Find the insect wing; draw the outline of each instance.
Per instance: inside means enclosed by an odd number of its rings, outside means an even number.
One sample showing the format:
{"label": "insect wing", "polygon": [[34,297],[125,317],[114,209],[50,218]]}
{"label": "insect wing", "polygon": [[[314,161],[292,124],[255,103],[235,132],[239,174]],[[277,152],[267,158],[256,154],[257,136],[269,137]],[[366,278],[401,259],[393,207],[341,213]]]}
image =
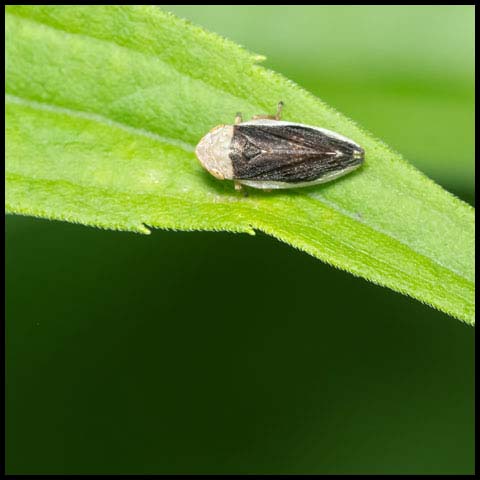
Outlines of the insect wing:
{"label": "insect wing", "polygon": [[267,181],[291,183],[298,183],[311,182],[336,172],[349,171],[363,163],[363,150],[353,142],[345,138],[330,132],[305,125],[282,122],[247,123],[234,126],[234,132],[230,148],[230,156],[233,166],[234,178],[258,181]]}

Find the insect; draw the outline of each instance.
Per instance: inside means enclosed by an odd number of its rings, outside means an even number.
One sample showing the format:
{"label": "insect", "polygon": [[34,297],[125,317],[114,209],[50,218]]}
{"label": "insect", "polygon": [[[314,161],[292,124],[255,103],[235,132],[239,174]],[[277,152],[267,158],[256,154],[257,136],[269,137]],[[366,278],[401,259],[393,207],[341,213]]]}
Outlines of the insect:
{"label": "insect", "polygon": [[276,115],[256,115],[249,121],[243,122],[241,114],[237,113],[234,125],[220,125],[214,128],[202,138],[196,148],[196,155],[203,167],[216,178],[223,180],[233,180],[237,191],[244,185],[259,189],[278,189],[302,187],[328,182],[346,174],[359,167],[364,161],[364,150],[352,140],[336,133],[322,128],[296,123],[281,121],[283,102],[279,102]]}

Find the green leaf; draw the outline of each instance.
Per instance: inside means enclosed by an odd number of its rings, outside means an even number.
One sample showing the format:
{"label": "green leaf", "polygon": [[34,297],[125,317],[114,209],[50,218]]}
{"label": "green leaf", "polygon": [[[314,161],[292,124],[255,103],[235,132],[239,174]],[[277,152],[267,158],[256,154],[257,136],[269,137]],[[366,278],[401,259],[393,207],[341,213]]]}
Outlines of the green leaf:
{"label": "green leaf", "polygon": [[[259,229],[332,265],[429,304],[468,323],[474,324],[474,210],[439,187],[383,144],[349,120],[285,78],[258,65],[260,57],[154,7],[113,7],[7,6],[6,21],[7,211],[109,228],[147,233],[147,226],[187,230],[223,230],[251,233]],[[267,193],[250,190],[248,198],[235,193],[231,182],[219,182],[202,170],[193,152],[196,143],[214,125],[231,122],[237,110],[246,116],[271,112],[280,98],[285,102],[284,119],[325,127],[352,138],[366,149],[366,162],[363,168],[336,182],[307,189]]]}

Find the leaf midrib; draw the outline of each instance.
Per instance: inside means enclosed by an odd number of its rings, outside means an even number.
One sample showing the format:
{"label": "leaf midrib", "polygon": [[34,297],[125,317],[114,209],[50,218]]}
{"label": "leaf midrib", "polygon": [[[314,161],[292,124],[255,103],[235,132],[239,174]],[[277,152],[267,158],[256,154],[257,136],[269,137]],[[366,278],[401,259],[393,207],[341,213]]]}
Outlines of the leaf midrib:
{"label": "leaf midrib", "polygon": [[[166,143],[169,145],[178,146],[182,144],[185,151],[190,153],[194,150],[194,146],[185,142],[161,136],[151,131],[130,126],[104,116],[49,104],[36,101],[10,94],[7,94],[5,99],[13,101],[13,103],[23,104],[33,109],[50,111],[54,113],[63,114],[82,118],[108,126],[116,127],[127,131],[132,134],[153,139],[161,143]],[[415,250],[409,245],[370,224],[363,222],[358,222],[377,234],[385,237],[409,249],[418,256],[439,267],[455,277],[457,277],[469,285],[473,284],[470,280],[451,268],[445,266],[426,255]],[[316,205],[318,203],[324,208],[331,209],[337,214],[346,217],[351,221],[358,221],[344,211],[346,210],[329,200],[324,202],[298,192],[292,192],[296,195]],[[340,243],[344,248],[353,249],[349,244],[342,241],[339,237],[335,237],[327,231],[322,231],[331,238]],[[259,208],[264,210],[264,206],[257,202],[249,203],[250,207]],[[377,261],[384,263],[384,261],[372,256],[369,252],[362,252]],[[113,189],[116,193],[139,194],[121,190]],[[395,269],[405,275],[411,274],[402,270],[396,264]],[[158,195],[164,198],[173,198],[180,199],[177,196],[167,195]],[[303,223],[297,223],[294,218],[288,221],[303,227]],[[95,185],[88,185],[89,189],[93,187],[101,191],[103,189]],[[15,171],[15,175],[22,175]],[[68,182],[68,180],[62,179],[62,181]],[[258,228],[253,225],[252,228]]]}

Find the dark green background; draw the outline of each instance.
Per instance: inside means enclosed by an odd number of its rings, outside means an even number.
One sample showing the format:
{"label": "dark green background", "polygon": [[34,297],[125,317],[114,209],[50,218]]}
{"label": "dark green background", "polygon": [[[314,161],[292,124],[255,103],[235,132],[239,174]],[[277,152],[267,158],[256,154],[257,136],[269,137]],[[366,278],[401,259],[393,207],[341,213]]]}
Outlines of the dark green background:
{"label": "dark green background", "polygon": [[[311,257],[260,234],[254,237],[224,233],[190,233],[155,231],[149,236],[103,231],[75,225],[9,216],[6,225],[7,373],[7,472],[21,473],[474,473],[474,329],[415,301],[329,267]],[[170,7],[174,11],[270,57],[266,64],[295,80],[390,143],[447,188],[472,202],[473,192],[473,7]]]}

